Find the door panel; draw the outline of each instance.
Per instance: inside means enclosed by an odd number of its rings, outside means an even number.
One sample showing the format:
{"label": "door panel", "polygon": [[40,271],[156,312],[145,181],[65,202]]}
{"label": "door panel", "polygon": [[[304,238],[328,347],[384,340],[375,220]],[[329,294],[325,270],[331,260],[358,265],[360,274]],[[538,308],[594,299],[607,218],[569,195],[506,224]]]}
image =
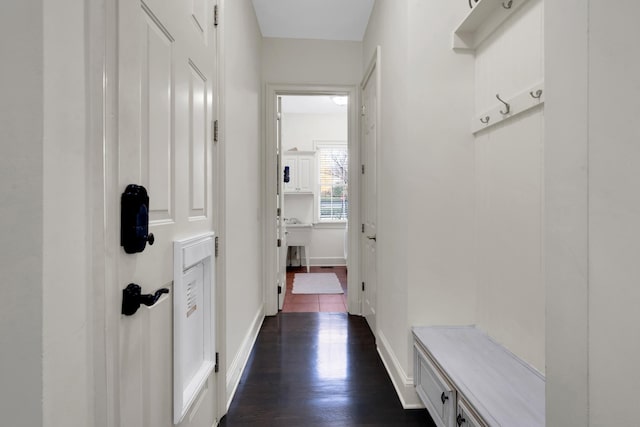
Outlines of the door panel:
{"label": "door panel", "polygon": [[[135,1],[120,0],[118,4],[117,49],[117,141],[118,163],[109,173],[115,173],[119,192],[129,184],[143,184],[149,192],[149,231],[155,235],[155,243],[138,254],[127,254],[120,248],[117,253],[117,284],[123,288],[132,282],[142,286],[142,294],[153,294],[159,287],[171,290],[151,307],[142,306],[133,316],[121,316],[116,327],[119,357],[113,361],[118,412],[116,424],[122,427],[173,427],[173,241],[211,231],[214,227],[213,167],[216,153],[211,136],[216,57],[213,26],[213,3],[209,0],[176,1],[156,0]],[[215,374],[209,378],[180,427],[209,427],[215,423]],[[203,326],[195,318],[193,332],[202,334]],[[108,309],[119,314],[121,300]],[[119,198],[109,202],[119,205]],[[194,267],[194,275],[199,273],[198,267]],[[109,231],[118,235],[119,229]]]}
{"label": "door panel", "polygon": [[207,79],[197,66],[190,60],[188,64],[189,72],[189,123],[190,127],[189,131],[190,153],[190,195],[191,205],[190,218],[205,216],[207,182],[206,171],[207,166],[206,147],[206,138],[207,126],[206,122],[207,112]]}
{"label": "door panel", "polygon": [[171,126],[172,120],[172,98],[173,74],[172,70],[173,40],[170,34],[148,15],[147,11],[143,11],[144,17],[141,34],[141,49],[143,53],[141,67],[141,99],[145,102],[141,103],[141,163],[142,183],[154,197],[150,202],[150,221],[170,220],[172,212],[173,180],[173,138]]}
{"label": "door panel", "polygon": [[362,135],[361,155],[364,167],[364,173],[362,181],[362,224],[364,224],[364,233],[361,233],[362,261],[362,276],[365,284],[363,294],[363,313],[372,331],[376,334],[377,286],[377,145],[377,95],[378,85],[377,68],[374,62],[374,67],[364,79],[363,88],[363,98]]}

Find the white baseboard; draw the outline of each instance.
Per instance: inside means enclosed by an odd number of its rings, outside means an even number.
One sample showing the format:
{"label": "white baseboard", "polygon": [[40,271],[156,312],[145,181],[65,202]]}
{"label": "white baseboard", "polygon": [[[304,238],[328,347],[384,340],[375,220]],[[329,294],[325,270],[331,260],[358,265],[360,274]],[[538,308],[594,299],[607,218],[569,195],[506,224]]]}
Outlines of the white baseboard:
{"label": "white baseboard", "polygon": [[228,411],[232,400],[235,394],[241,378],[256,340],[264,319],[264,306],[261,305],[246,335],[227,372],[227,379],[226,383],[227,397],[226,410]]}
{"label": "white baseboard", "polygon": [[377,336],[379,344],[377,346],[378,352],[389,375],[395,388],[404,409],[419,409],[424,407],[417,394],[414,387],[413,378],[408,376],[399,362],[389,343],[381,330],[378,330]]}
{"label": "white baseboard", "polygon": [[[310,266],[325,266],[329,267],[336,266],[346,266],[347,264],[345,257],[310,257],[309,264],[310,262]],[[305,259],[301,259],[301,266],[306,266]],[[297,260],[292,264],[298,265]]]}
{"label": "white baseboard", "polygon": [[[328,267],[343,266],[347,266],[346,258],[341,257],[311,257],[309,261],[310,266],[318,266],[322,267],[324,266]],[[301,266],[307,266],[304,258],[299,264],[297,259],[291,262],[292,266],[296,267]]]}
{"label": "white baseboard", "polygon": [[310,266],[326,266],[330,267],[335,266],[347,266],[346,259],[343,257],[310,257]]}

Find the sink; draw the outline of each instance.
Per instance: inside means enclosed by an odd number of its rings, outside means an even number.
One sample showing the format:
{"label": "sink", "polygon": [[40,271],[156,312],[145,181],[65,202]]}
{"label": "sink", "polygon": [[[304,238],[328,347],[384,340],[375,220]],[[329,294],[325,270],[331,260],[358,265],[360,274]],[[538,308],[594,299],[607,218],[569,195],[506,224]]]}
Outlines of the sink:
{"label": "sink", "polygon": [[287,243],[287,246],[307,246],[310,244],[311,236],[312,224],[287,224],[286,227],[287,235],[286,239]]}

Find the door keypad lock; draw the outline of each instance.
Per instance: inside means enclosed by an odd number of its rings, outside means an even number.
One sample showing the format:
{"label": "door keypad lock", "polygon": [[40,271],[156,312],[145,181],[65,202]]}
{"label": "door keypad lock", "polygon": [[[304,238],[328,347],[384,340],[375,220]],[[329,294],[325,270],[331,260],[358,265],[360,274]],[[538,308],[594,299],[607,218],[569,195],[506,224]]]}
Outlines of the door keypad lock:
{"label": "door keypad lock", "polygon": [[147,191],[145,187],[133,184],[129,184],[126,188],[121,197],[121,243],[126,253],[131,254],[144,251],[146,244],[153,245],[155,239],[153,234],[148,232],[149,228],[149,199]]}

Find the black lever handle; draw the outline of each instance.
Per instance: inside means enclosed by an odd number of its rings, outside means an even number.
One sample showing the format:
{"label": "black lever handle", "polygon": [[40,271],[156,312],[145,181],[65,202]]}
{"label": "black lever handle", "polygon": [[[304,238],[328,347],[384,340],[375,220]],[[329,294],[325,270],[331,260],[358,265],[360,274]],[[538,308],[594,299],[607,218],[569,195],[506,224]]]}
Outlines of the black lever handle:
{"label": "black lever handle", "polygon": [[153,306],[162,295],[170,291],[166,288],[159,289],[153,294],[141,294],[141,287],[131,282],[123,291],[122,311],[120,312],[124,315],[130,316],[136,313],[142,303],[147,306]]}
{"label": "black lever handle", "polygon": [[459,427],[466,422],[466,419],[461,416],[461,414],[458,414],[457,417],[456,422],[457,420],[457,424]]}
{"label": "black lever handle", "polygon": [[440,396],[442,404],[445,404],[446,400],[450,399],[449,398],[449,397],[445,395],[445,392],[442,392],[441,397]]}

